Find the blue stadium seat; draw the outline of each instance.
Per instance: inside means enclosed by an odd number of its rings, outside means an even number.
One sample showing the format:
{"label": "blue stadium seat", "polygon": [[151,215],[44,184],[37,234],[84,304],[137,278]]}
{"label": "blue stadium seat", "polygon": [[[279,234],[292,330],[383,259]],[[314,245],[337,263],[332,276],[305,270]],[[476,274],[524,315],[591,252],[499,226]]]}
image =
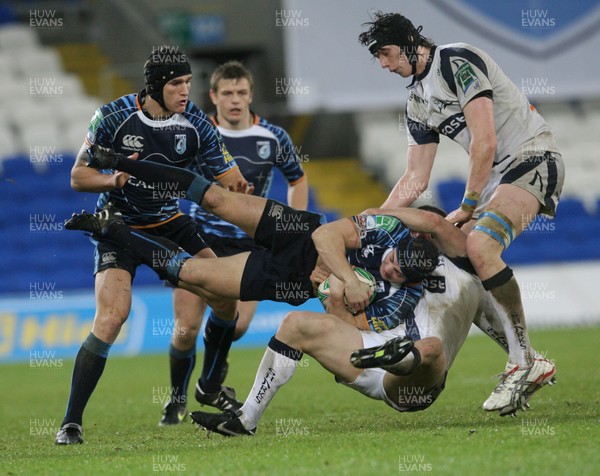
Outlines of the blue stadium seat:
{"label": "blue stadium seat", "polygon": [[2,177],[6,179],[14,179],[26,176],[30,178],[33,174],[33,167],[28,157],[24,156],[19,156],[19,157],[7,159],[2,162],[3,170]]}
{"label": "blue stadium seat", "polygon": [[448,211],[454,210],[461,202],[465,192],[466,183],[462,180],[450,180],[448,181],[442,181],[438,183],[438,196],[443,208]]}
{"label": "blue stadium seat", "polygon": [[16,22],[17,20],[16,14],[11,6],[2,4],[4,5],[0,5],[0,25],[4,25]]}
{"label": "blue stadium seat", "polygon": [[566,216],[571,217],[577,217],[588,216],[588,213],[582,201],[572,198],[564,198],[560,200],[557,210],[557,214],[562,217]]}

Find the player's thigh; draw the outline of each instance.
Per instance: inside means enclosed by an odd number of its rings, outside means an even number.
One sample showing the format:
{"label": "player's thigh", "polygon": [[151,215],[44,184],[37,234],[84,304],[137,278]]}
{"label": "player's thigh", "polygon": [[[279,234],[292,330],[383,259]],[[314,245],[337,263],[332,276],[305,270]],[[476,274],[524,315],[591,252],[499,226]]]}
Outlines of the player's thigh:
{"label": "player's thigh", "polygon": [[216,187],[210,187],[211,194],[205,207],[210,211],[224,220],[236,225],[250,236],[254,236],[254,233],[263,213],[265,207],[266,199],[252,195],[232,192]]}
{"label": "player's thigh", "polygon": [[227,257],[203,259],[190,259],[185,262],[179,274],[180,283],[179,287],[196,292],[203,297],[212,296],[216,296],[229,299],[238,299],[240,295],[240,291],[242,278],[248,257],[251,253],[247,252]]}
{"label": "player's thigh", "polygon": [[[475,225],[492,231],[482,232],[476,228],[470,232],[467,238],[467,253],[479,275],[481,279],[486,279],[500,270],[505,265],[498,260],[505,249],[526,228],[539,212],[540,208],[540,202],[533,194],[526,190],[517,186],[509,184],[501,184],[496,189],[484,211],[493,213],[494,217],[481,216]],[[495,267],[489,268],[491,263],[495,263]]]}
{"label": "player's thigh", "polygon": [[509,219],[515,230],[515,237],[519,235],[527,227],[540,211],[541,205],[539,201],[533,194],[522,188],[511,184],[500,184],[495,191],[486,209],[499,211]]}
{"label": "player's thigh", "polygon": [[295,349],[301,350],[315,359],[326,369],[344,381],[353,381],[363,372],[350,364],[350,356],[353,351],[364,346],[360,331],[355,327],[345,322],[336,316],[328,314],[306,311],[295,311],[287,314],[276,335],[281,340]]}
{"label": "player's thigh", "polygon": [[92,331],[95,336],[106,342],[111,343],[116,339],[121,326],[126,320],[129,314],[131,307],[131,292],[132,278],[130,273],[126,270],[115,268],[110,268],[98,272],[95,277],[95,287],[96,311]]}

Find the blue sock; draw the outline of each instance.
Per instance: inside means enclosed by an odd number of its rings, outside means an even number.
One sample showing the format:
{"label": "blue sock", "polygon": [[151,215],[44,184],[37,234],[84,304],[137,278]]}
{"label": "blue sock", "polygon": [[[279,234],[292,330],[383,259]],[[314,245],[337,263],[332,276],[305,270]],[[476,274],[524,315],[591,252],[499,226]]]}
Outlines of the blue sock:
{"label": "blue sock", "polygon": [[218,317],[211,311],[205,327],[204,337],[205,353],[202,374],[200,378],[200,384],[204,393],[215,393],[221,390],[221,386],[220,379],[222,371],[227,359],[227,356],[233,340],[237,318],[231,321],[223,320]]}
{"label": "blue sock", "polygon": [[183,404],[187,403],[187,392],[191,375],[195,366],[196,358],[196,350],[195,346],[187,351],[181,351],[177,349],[171,344],[169,348],[171,383],[172,387],[171,402]]}
{"label": "blue sock", "polygon": [[82,345],[77,355],[72,377],[70,394],[65,417],[61,425],[68,423],[76,423],[82,426],[82,418],[83,412],[103,372],[111,345],[102,341],[90,333]]}

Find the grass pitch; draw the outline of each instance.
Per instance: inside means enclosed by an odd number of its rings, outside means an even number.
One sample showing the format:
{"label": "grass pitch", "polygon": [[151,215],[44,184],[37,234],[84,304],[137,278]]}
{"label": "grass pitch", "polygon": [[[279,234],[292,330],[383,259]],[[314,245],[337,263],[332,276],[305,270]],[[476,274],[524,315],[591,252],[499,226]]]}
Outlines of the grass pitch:
{"label": "grass pitch", "polygon": [[[399,414],[381,402],[372,401],[334,382],[332,376],[306,356],[291,382],[276,395],[259,426],[256,437],[227,438],[197,430],[188,422],[178,427],[158,428],[157,424],[168,384],[168,360],[166,355],[111,359],[84,415],[84,445],[60,448],[52,444],[66,404],[73,361],[65,361],[61,368],[32,368],[28,364],[3,366],[0,370],[0,394],[2,399],[0,474],[18,475],[73,474],[96,474],[142,475],[165,474],[214,475],[277,474],[380,475],[423,473],[457,475],[586,475],[600,472],[600,378],[596,348],[600,339],[600,328],[532,332],[534,347],[556,360],[558,385],[542,389],[531,401],[531,410],[512,418],[485,413],[480,406],[496,383],[489,377],[502,370],[506,358],[487,337],[469,337],[450,372],[446,389],[431,408],[421,413]],[[237,388],[239,397],[244,397],[251,387],[263,350],[234,349],[230,357],[231,368],[227,383]],[[193,401],[191,409],[199,408]]]}

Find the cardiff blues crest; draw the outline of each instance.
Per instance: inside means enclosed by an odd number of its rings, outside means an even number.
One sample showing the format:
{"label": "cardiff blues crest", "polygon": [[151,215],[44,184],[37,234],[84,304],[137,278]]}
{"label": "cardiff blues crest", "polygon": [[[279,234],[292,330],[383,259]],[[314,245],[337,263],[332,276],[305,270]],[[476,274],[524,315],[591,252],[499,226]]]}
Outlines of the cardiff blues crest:
{"label": "cardiff blues crest", "polygon": [[186,134],[175,134],[175,150],[178,154],[182,154],[186,151],[187,145],[187,138]]}
{"label": "cardiff blues crest", "polygon": [[270,141],[258,141],[256,142],[257,152],[258,156],[263,159],[267,159],[271,154],[271,145]]}

